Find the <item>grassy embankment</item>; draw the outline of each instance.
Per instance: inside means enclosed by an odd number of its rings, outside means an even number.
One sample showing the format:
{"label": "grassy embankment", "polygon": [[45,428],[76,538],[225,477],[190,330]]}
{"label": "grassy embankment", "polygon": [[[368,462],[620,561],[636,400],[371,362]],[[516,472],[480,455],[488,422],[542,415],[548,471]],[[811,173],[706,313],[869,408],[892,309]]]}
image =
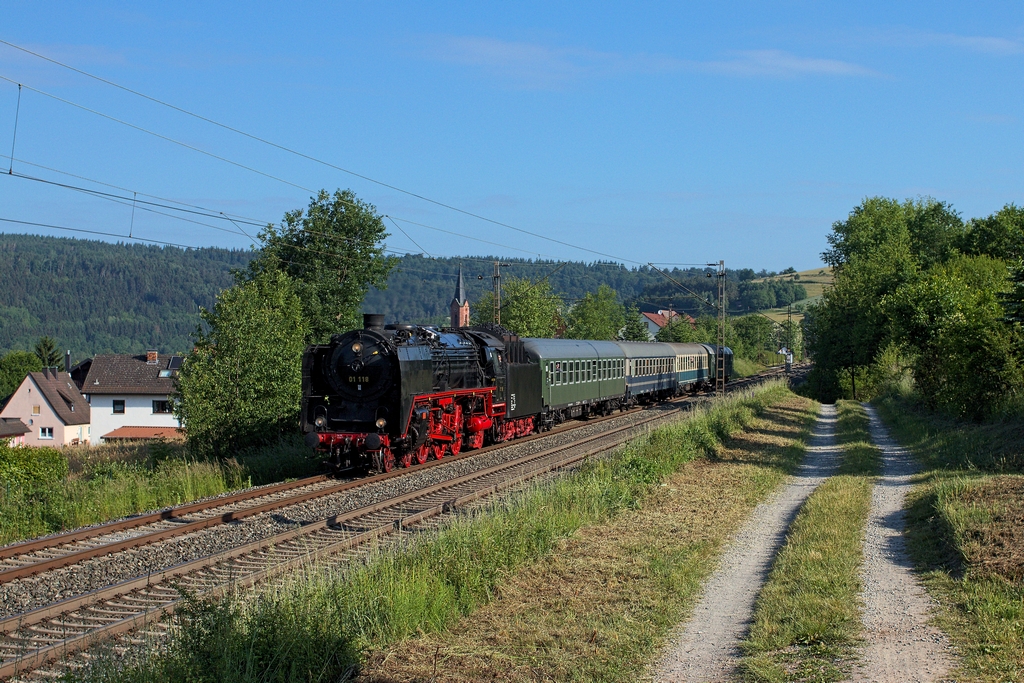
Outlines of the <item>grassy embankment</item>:
{"label": "grassy embankment", "polygon": [[667,633],[689,610],[702,581],[714,567],[719,548],[749,513],[799,462],[814,415],[813,404],[776,384],[744,397],[732,399],[641,438],[604,460],[592,462],[560,478],[509,497],[398,553],[383,553],[367,566],[346,572],[315,567],[282,587],[213,604],[199,603],[183,616],[178,638],[142,665],[111,677],[123,681],[233,681],[336,680],[361,668],[365,681],[439,677],[445,680],[476,680],[494,675],[513,680],[631,680],[642,673]]}
{"label": "grassy embankment", "polygon": [[313,473],[317,467],[300,441],[222,461],[198,459],[189,456],[183,445],[172,443],[140,443],[59,449],[45,448],[10,448],[0,445],[0,545],[38,536],[106,521],[145,511],[182,503],[240,488]]}
{"label": "grassy embankment", "polygon": [[820,485],[802,506],[773,565],[772,570],[758,597],[752,629],[743,647],[746,656],[742,663],[744,677],[756,681],[838,681],[846,678],[861,627],[859,603],[863,535],[869,513],[874,479],[880,468],[880,451],[871,444],[866,413],[857,402],[839,402],[837,440],[843,451],[839,471]]}
{"label": "grassy embankment", "polygon": [[962,670],[956,673],[957,680],[986,681],[1024,681],[1024,424],[1020,419],[985,425],[965,424],[920,412],[903,399],[891,398],[880,402],[879,410],[887,426],[902,445],[911,449],[925,469],[908,502],[908,546],[928,589],[940,606],[939,623],[962,655]]}

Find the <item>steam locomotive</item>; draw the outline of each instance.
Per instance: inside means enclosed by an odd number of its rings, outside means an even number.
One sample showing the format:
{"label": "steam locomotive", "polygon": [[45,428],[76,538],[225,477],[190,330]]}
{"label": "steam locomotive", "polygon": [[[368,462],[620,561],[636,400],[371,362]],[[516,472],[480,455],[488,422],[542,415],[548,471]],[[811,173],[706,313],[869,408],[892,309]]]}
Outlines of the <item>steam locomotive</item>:
{"label": "steam locomotive", "polygon": [[[383,325],[383,315],[365,314],[363,328],[332,337],[330,343],[308,347],[303,357],[301,418],[307,445],[321,453],[330,467],[337,471],[356,469],[391,471],[397,464],[406,467],[552,428],[565,420],[603,414],[705,388],[714,383],[718,350],[713,345],[519,338],[496,324],[453,329],[407,324]],[[732,375],[732,351],[722,347],[726,377]]]}

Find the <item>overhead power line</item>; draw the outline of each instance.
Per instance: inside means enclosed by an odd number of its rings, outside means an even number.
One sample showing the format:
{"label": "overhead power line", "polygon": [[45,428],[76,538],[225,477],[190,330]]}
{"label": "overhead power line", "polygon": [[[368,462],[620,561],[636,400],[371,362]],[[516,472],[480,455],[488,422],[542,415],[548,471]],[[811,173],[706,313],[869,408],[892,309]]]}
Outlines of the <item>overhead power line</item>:
{"label": "overhead power line", "polygon": [[[53,64],[204,122],[282,151],[423,201],[461,214],[540,239],[597,255],[639,265],[643,263],[571,243],[517,227],[455,206],[368,176],[212,119],[133,89],[4,40],[0,39],[0,43]],[[139,130],[239,167],[299,188],[311,191],[299,185],[257,170],[143,128],[28,86],[24,86],[33,91]],[[6,77],[0,77],[12,83],[20,84]]]}

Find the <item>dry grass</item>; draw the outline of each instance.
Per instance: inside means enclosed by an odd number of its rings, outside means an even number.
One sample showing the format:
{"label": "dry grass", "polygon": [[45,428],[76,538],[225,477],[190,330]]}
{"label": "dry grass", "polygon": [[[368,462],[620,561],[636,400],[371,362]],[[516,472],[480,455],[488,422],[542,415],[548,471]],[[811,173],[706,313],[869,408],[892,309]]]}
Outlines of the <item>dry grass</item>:
{"label": "dry grass", "polygon": [[702,583],[715,566],[719,550],[750,512],[802,457],[802,445],[792,445],[805,437],[813,418],[811,402],[794,397],[767,409],[749,429],[728,441],[715,458],[688,462],[642,503],[642,508],[627,512],[606,523],[588,527],[559,542],[556,551],[501,583],[496,598],[442,633],[422,635],[370,654],[359,680],[366,682],[437,680],[441,681],[632,680],[642,675],[670,631],[691,609]]}

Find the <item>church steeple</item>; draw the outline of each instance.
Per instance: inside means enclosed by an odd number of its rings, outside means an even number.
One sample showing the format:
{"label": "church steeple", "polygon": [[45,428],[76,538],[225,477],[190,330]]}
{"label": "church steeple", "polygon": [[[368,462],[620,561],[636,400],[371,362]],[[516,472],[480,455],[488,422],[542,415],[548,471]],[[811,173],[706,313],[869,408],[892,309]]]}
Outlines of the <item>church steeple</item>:
{"label": "church steeple", "polygon": [[468,298],[466,294],[462,268],[460,263],[455,293],[450,305],[451,327],[456,328],[469,326],[469,305]]}

